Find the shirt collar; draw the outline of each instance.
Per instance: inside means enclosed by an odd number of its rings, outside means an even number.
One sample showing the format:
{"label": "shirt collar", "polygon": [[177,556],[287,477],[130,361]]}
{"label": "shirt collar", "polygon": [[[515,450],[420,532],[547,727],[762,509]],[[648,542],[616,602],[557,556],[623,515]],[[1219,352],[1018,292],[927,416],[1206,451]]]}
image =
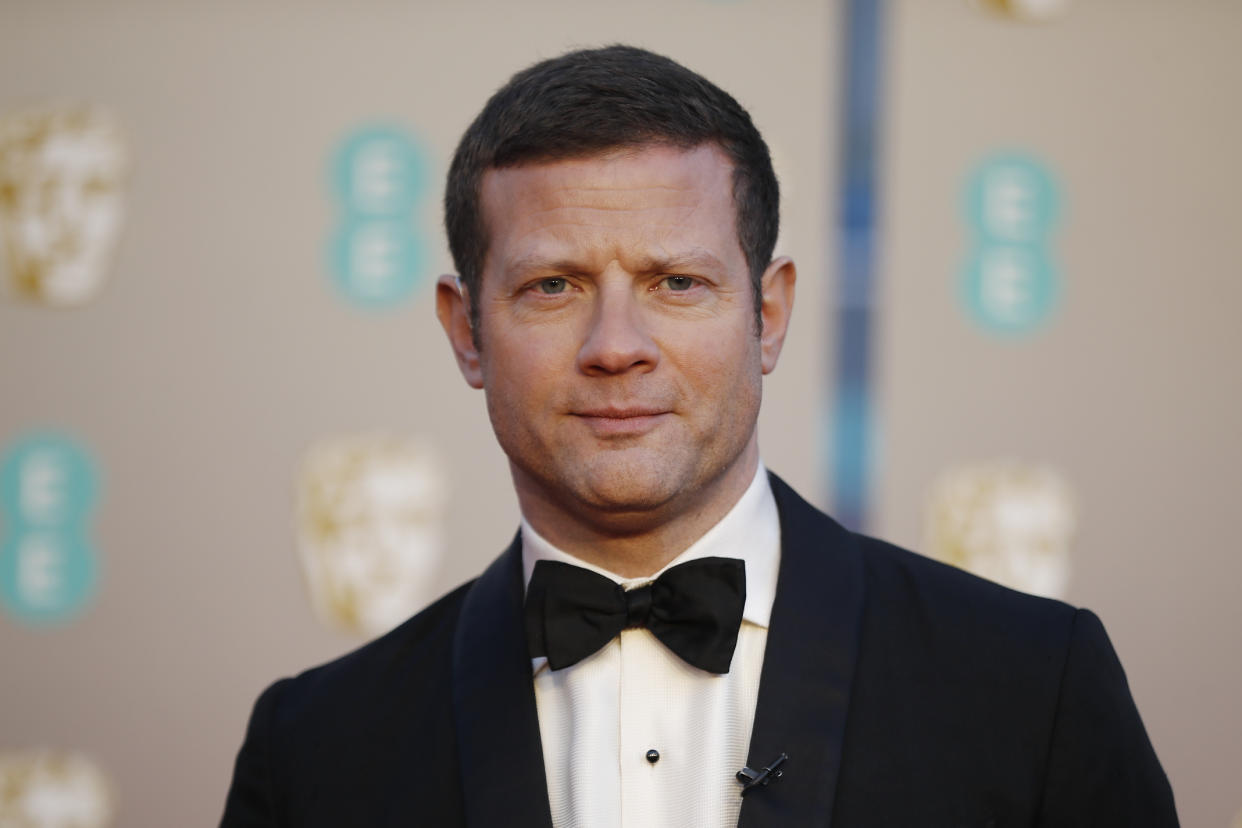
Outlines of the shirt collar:
{"label": "shirt collar", "polygon": [[764,628],[768,627],[775,595],[780,553],[780,525],[779,516],[765,466],[760,461],[751,484],[726,515],[700,538],[652,576],[627,579],[577,558],[553,545],[537,533],[523,517],[521,524],[522,556],[524,583],[529,583],[536,560],[551,560],[572,564],[603,575],[629,589],[648,583],[673,566],[700,558],[715,556],[742,559],[745,565],[747,595],[742,620]]}

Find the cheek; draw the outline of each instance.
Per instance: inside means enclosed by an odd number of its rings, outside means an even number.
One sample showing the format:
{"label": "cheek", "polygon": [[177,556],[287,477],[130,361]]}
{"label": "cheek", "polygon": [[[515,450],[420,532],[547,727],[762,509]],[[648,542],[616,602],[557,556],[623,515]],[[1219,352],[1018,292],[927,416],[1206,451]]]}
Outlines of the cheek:
{"label": "cheek", "polygon": [[532,326],[518,331],[508,331],[498,336],[484,337],[480,354],[485,386],[490,395],[509,398],[515,406],[531,402],[537,403],[546,398],[557,388],[570,381],[575,369],[575,348],[564,330]]}
{"label": "cheek", "polygon": [[535,354],[498,349],[483,361],[484,388],[488,413],[496,435],[506,449],[513,448],[514,441],[529,442],[532,432],[537,432],[551,401],[556,399],[556,385],[549,379],[556,375],[546,363],[538,359]]}
{"label": "cheek", "polygon": [[665,345],[665,358],[673,360],[678,366],[678,372],[699,395],[743,402],[742,397],[751,395],[758,387],[762,377],[761,351],[759,341],[749,334],[740,334],[731,328],[725,331],[704,332],[709,335],[697,336],[692,339],[670,340]]}

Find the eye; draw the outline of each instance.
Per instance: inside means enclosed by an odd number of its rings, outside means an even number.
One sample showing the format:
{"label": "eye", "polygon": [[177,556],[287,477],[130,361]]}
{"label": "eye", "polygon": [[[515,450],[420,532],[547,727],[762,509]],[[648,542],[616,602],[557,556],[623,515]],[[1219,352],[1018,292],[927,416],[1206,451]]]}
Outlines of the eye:
{"label": "eye", "polygon": [[568,285],[567,280],[563,278],[547,278],[539,281],[536,285],[536,287],[540,293],[551,295],[559,294],[564,292]]}
{"label": "eye", "polygon": [[696,283],[692,277],[675,275],[666,277],[661,281],[670,291],[677,292],[683,292],[691,289]]}

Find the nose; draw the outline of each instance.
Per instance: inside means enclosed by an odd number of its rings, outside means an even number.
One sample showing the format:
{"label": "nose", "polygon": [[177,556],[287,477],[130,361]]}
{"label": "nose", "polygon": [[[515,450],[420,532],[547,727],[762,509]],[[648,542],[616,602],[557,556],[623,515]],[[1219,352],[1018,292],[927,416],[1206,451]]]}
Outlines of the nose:
{"label": "nose", "polygon": [[631,371],[648,372],[656,367],[659,357],[659,350],[643,319],[643,311],[630,283],[603,286],[597,295],[588,331],[578,354],[578,367],[585,374],[599,376],[621,374]]}

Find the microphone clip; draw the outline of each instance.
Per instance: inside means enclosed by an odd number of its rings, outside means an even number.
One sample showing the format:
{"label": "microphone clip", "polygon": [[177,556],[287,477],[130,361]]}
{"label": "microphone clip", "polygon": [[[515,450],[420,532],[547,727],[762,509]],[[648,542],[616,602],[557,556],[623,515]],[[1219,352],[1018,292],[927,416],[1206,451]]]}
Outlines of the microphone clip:
{"label": "microphone clip", "polygon": [[788,759],[787,754],[781,753],[779,757],[761,770],[757,771],[747,766],[735,773],[737,781],[743,785],[741,795],[745,796],[750,792],[759,787],[766,787],[773,781],[782,777],[783,773],[781,767]]}

